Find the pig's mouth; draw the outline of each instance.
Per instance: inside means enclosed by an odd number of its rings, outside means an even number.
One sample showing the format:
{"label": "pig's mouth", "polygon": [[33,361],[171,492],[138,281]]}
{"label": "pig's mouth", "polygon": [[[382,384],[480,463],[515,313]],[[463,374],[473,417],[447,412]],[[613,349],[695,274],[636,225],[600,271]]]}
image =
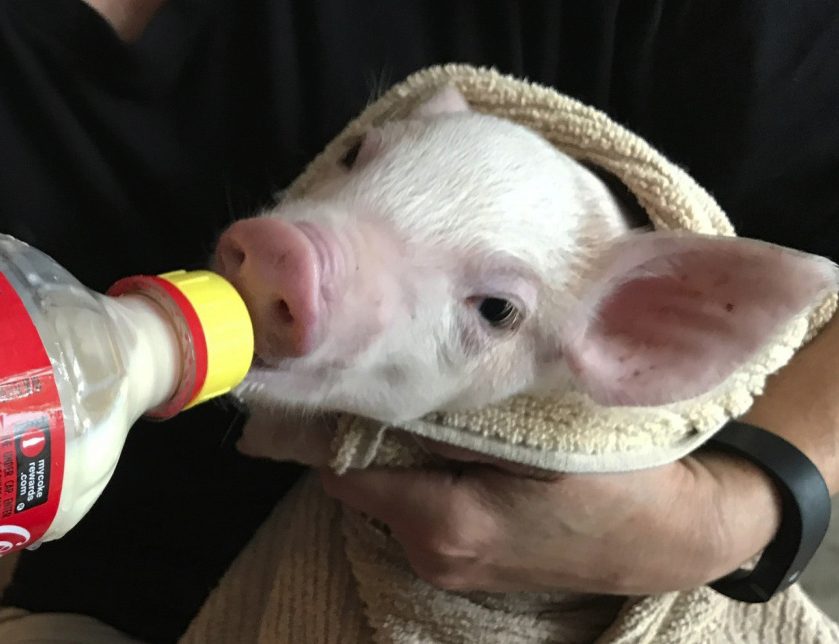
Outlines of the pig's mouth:
{"label": "pig's mouth", "polygon": [[350,411],[334,401],[330,394],[343,378],[343,370],[350,367],[345,363],[311,364],[300,358],[265,358],[256,354],[253,359],[251,367],[245,378],[232,392],[233,397],[252,410],[283,409],[288,410],[305,409],[307,414],[315,412],[320,414]]}
{"label": "pig's mouth", "polygon": [[288,373],[294,371],[315,371],[319,373],[323,373],[328,370],[331,371],[342,371],[350,368],[350,364],[346,360],[338,359],[314,366],[310,364],[304,367],[303,358],[288,357],[271,360],[267,359],[255,354],[251,364],[250,373],[262,372],[263,373],[279,372]]}
{"label": "pig's mouth", "polygon": [[[313,363],[305,358],[295,357],[265,357],[255,354],[249,371],[240,388],[261,384],[263,386],[275,386],[281,389],[292,388],[284,393],[295,391],[302,387],[308,390],[315,388],[317,384],[326,385],[351,366],[345,360],[336,360],[323,363],[319,362]],[[298,397],[292,394],[292,398]]]}
{"label": "pig's mouth", "polygon": [[257,354],[255,354],[252,362],[251,369],[268,369],[272,368],[272,365],[262,358]]}
{"label": "pig's mouth", "polygon": [[299,362],[299,358],[284,358],[271,360],[264,358],[257,354],[255,354],[251,364],[251,368],[249,373],[258,372],[285,372],[290,371],[292,366],[295,362]]}
{"label": "pig's mouth", "polygon": [[[304,377],[294,366],[300,360],[292,358],[267,359],[255,353],[250,368],[244,380],[234,389],[233,394],[241,400],[253,403],[262,397],[277,404],[282,398],[284,402],[293,402],[296,397],[292,392],[290,401],[286,399],[289,393],[288,385],[299,384]],[[295,390],[299,388],[295,386],[291,387]]]}

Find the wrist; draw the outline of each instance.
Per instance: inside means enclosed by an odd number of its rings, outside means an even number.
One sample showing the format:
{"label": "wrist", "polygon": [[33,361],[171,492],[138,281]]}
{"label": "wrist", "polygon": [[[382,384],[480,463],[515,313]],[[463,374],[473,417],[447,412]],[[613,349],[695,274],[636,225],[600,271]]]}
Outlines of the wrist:
{"label": "wrist", "polygon": [[754,569],[738,568],[711,583],[714,590],[739,601],[752,602],[765,602],[797,581],[821,543],[827,530],[831,512],[829,492],[822,476],[813,462],[791,443],[776,435],[761,428],[738,421],[731,421],[708,441],[708,446],[748,459],[769,475],[778,492],[781,509],[776,533],[754,564]]}
{"label": "wrist", "polygon": [[780,436],[803,452],[818,468],[831,494],[839,493],[839,399],[835,367],[839,351],[839,315],[837,315],[817,337],[794,356],[791,362],[768,380],[764,394],[756,398],[753,406],[740,420]]}
{"label": "wrist", "polygon": [[708,581],[726,574],[752,559],[768,545],[777,533],[782,515],[782,502],[777,486],[761,468],[744,458],[709,447],[696,455],[710,479],[714,491],[712,499],[716,513],[718,535],[713,562],[708,572]]}

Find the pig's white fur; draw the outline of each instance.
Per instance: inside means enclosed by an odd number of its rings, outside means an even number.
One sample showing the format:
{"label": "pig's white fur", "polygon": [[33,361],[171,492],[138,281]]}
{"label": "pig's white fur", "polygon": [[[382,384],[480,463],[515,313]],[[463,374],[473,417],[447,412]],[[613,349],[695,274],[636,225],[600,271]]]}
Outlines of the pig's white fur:
{"label": "pig's white fur", "polygon": [[[524,126],[472,111],[458,91],[447,88],[419,107],[409,119],[387,123],[366,134],[352,169],[339,166],[303,199],[284,202],[266,215],[306,224],[328,243],[320,244],[321,342],[311,354],[288,360],[272,354],[269,319],[257,321],[258,347],[269,366],[254,369],[237,393],[257,408],[296,407],[308,410],[349,412],[394,424],[435,412],[478,407],[518,394],[559,392],[576,384],[602,404],[660,405],[701,395],[716,387],[766,343],[779,328],[837,286],[837,267],[827,260],[752,240],[652,232],[633,237],[623,210],[607,187],[593,174]],[[493,329],[477,310],[484,296],[510,300],[524,315],[516,331]]]}
{"label": "pig's white fur", "polygon": [[[333,176],[305,199],[283,203],[268,215],[321,224],[337,231],[362,275],[330,310],[329,337],[311,356],[277,362],[274,368],[254,369],[238,393],[258,406],[292,406],[349,411],[392,423],[417,417],[432,410],[477,407],[514,394],[567,383],[557,320],[574,309],[581,273],[605,242],[629,230],[619,203],[598,178],[531,131],[508,121],[456,108],[439,107],[419,110],[412,119],[389,123],[367,135],[355,167],[349,171],[336,166]],[[482,319],[470,298],[493,295],[514,300],[525,312],[525,320],[516,334],[492,329]],[[367,327],[348,334],[340,330],[343,323],[361,318],[372,320]]]}

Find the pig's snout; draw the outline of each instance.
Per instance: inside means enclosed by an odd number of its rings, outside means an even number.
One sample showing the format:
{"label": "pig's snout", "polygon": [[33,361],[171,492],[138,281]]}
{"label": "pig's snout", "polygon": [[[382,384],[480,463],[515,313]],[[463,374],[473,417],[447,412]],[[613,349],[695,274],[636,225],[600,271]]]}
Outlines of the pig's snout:
{"label": "pig's snout", "polygon": [[217,270],[235,286],[245,300],[255,327],[257,353],[266,360],[307,355],[317,347],[321,325],[320,310],[321,273],[318,254],[313,244],[300,227],[285,221],[268,217],[241,220],[233,224],[220,237],[216,250]]}

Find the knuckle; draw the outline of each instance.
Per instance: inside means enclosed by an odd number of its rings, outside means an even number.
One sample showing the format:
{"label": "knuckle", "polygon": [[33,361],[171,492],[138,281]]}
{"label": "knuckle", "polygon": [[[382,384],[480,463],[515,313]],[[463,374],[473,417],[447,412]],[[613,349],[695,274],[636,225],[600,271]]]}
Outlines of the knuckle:
{"label": "knuckle", "polygon": [[497,533],[497,523],[494,518],[479,502],[465,494],[452,494],[440,519],[424,535],[423,548],[439,557],[454,559],[475,559],[485,552],[494,541]]}
{"label": "knuckle", "polygon": [[479,579],[483,577],[491,559],[490,554],[479,539],[461,521],[454,521],[428,533],[413,543],[411,548],[406,548],[409,564],[419,578],[433,586],[448,591],[464,591],[479,588]]}
{"label": "knuckle", "polygon": [[424,558],[442,563],[455,560],[468,553],[468,544],[462,541],[459,531],[451,526],[436,526],[422,534],[417,534],[413,544],[417,552],[421,552]]}
{"label": "knuckle", "polygon": [[435,587],[443,590],[452,591],[466,590],[470,587],[471,576],[465,566],[451,560],[425,556],[409,559],[411,566],[418,578]]}

